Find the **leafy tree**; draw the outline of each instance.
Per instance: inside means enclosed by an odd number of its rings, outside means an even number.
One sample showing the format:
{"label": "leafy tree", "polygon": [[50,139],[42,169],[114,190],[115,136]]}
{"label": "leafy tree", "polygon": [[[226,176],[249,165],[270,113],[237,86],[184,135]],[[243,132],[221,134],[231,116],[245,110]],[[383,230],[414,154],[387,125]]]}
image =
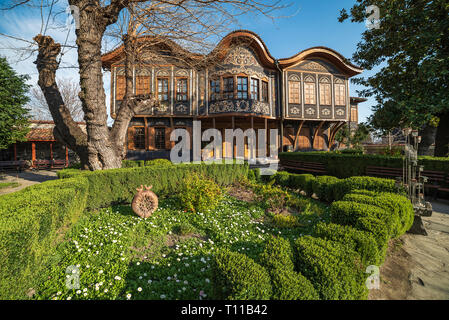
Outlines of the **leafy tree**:
{"label": "leafy tree", "polygon": [[411,126],[415,128],[420,128],[426,125],[438,123],[435,144],[435,156],[447,156],[449,149],[449,2],[445,0],[357,0],[349,13],[343,8],[338,21],[342,22],[349,18],[356,23],[364,22],[371,14],[366,12],[369,6],[374,5],[378,7],[380,11],[379,28],[369,28],[362,34],[362,38],[353,57],[354,62],[366,69],[371,69],[376,66],[382,66],[381,70],[373,76],[353,79],[353,82],[367,87],[359,93],[366,97],[375,96],[377,104],[373,109],[375,113],[371,120],[371,124],[388,131],[393,126]]}
{"label": "leafy tree", "polygon": [[336,135],[335,140],[339,142],[340,144],[344,144],[356,148],[361,148],[361,144],[365,141],[370,137],[370,131],[368,126],[362,123],[357,125],[357,129],[351,131],[347,124],[340,129]]}
{"label": "leafy tree", "polygon": [[29,115],[28,114],[29,110],[24,107],[29,100],[28,96],[26,95],[29,88],[26,82],[29,77],[25,75],[17,75],[15,71],[10,67],[5,57],[0,57],[0,149],[6,149],[12,144],[19,141],[24,141],[29,129],[28,127],[29,123]]}

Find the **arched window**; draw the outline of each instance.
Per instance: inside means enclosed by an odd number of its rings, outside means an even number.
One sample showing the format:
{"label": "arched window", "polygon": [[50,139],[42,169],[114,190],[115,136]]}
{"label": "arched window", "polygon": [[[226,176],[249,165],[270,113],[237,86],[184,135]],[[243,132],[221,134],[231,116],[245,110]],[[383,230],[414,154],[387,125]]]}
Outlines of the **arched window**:
{"label": "arched window", "polygon": [[320,85],[320,104],[323,105],[330,105],[332,104],[331,93],[331,85],[330,80],[326,77],[322,77],[320,80],[319,87]]}
{"label": "arched window", "polygon": [[335,94],[335,105],[342,105],[342,106],[346,105],[346,90],[344,80],[337,78],[335,81],[335,88],[334,86]]}
{"label": "arched window", "polygon": [[316,104],[316,90],[315,79],[310,76],[306,76],[304,80],[304,90],[305,100],[305,104],[309,104],[312,105]]}

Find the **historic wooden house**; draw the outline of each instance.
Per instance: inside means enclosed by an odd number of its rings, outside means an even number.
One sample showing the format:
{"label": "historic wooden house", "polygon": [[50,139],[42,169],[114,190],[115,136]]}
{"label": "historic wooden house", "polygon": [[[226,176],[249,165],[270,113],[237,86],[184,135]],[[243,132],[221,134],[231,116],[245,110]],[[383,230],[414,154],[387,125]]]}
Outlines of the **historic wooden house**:
{"label": "historic wooden house", "polygon": [[[136,94],[151,93],[157,95],[159,103],[137,115],[131,121],[128,132],[128,158],[148,159],[168,156],[168,151],[175,145],[170,140],[170,134],[174,128],[185,128],[191,130],[193,120],[200,120],[202,129],[215,128],[220,130],[236,128],[246,129],[275,128],[279,131],[278,144],[279,150],[327,150],[333,148],[335,133],[346,123],[357,123],[359,98],[349,98],[349,78],[361,73],[362,69],[352,64],[339,53],[326,47],[316,47],[304,50],[290,58],[280,59],[273,58],[261,38],[252,31],[238,30],[227,35],[209,55],[190,54],[169,40],[160,45],[148,46],[148,60],[145,51],[138,53],[142,58],[133,71],[133,89]],[[104,68],[111,71],[111,117],[114,118],[125,93],[124,51],[123,46],[103,55],[102,59]],[[232,156],[233,151],[223,147],[224,156]],[[139,41],[148,41],[148,38],[139,38]],[[151,54],[159,50],[159,54]]]}

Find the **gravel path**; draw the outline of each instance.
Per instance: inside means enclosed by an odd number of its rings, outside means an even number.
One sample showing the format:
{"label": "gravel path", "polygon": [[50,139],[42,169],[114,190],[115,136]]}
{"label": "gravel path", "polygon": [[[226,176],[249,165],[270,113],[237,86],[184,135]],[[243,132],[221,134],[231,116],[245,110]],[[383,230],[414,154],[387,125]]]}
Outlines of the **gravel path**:
{"label": "gravel path", "polygon": [[57,179],[56,171],[38,170],[40,171],[24,171],[19,173],[15,172],[8,172],[0,175],[0,182],[17,182],[21,185],[15,188],[10,188],[0,189],[0,195],[17,191],[31,185],[49,180]]}
{"label": "gravel path", "polygon": [[375,300],[396,300],[400,299],[415,300],[449,300],[449,202],[442,201],[432,201],[432,206],[434,211],[431,217],[423,217],[423,222],[428,234],[427,236],[408,234],[404,235],[398,240],[391,242],[384,265],[381,267],[380,272],[381,281],[379,290],[371,290],[370,295],[370,299]]}

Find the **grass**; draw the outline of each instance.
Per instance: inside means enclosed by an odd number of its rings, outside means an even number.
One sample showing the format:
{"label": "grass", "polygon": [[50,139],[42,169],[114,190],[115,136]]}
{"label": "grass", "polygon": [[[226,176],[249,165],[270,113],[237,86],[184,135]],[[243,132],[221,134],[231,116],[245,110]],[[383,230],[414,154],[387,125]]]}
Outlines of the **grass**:
{"label": "grass", "polygon": [[15,188],[20,186],[21,185],[17,182],[0,182],[0,190],[2,189],[11,188]]}
{"label": "grass", "polygon": [[[310,205],[296,216],[301,223],[289,228],[278,228],[273,222],[273,215],[267,212],[264,204],[259,202],[252,203],[241,201],[227,195],[215,210],[207,212],[189,213],[179,209],[173,199],[161,200],[158,210],[149,218],[145,220],[134,215],[129,206],[115,206],[86,214],[66,236],[66,240],[58,247],[42,283],[36,290],[35,299],[178,299],[186,300],[213,298],[211,279],[211,257],[217,248],[227,247],[234,251],[246,254],[258,262],[266,241],[273,234],[293,240],[302,235],[309,234],[311,228],[316,222],[328,220],[326,208],[309,199]],[[70,290],[66,286],[66,281],[76,276],[79,271],[79,288]]]}

